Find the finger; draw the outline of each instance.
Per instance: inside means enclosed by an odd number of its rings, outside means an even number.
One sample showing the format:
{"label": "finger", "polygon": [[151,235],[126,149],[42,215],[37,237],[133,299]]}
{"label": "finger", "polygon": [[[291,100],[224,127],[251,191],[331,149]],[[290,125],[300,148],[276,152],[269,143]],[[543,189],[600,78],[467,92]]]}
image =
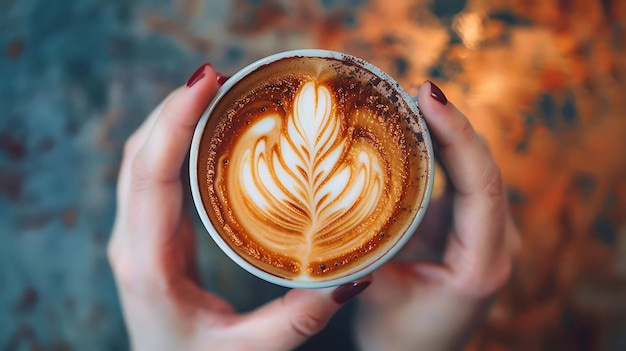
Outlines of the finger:
{"label": "finger", "polygon": [[430,82],[426,82],[420,89],[418,99],[420,107],[435,141],[439,144],[440,155],[456,192],[454,200],[454,222],[444,260],[455,268],[463,267],[482,272],[503,246],[503,237],[506,215],[504,191],[499,169],[467,119],[452,103],[448,102],[441,90]]}
{"label": "finger", "polygon": [[173,97],[165,104],[151,130],[146,141],[136,157],[135,161],[143,176],[155,182],[170,182],[179,180],[181,166],[189,148],[195,127],[203,111],[212,98],[218,86],[216,73],[210,65],[204,65],[193,76],[197,76],[199,71],[203,77],[192,86],[185,86],[178,89]]}
{"label": "finger", "polygon": [[127,143],[130,144],[129,151],[130,151],[129,156],[134,157],[140,148],[146,141],[151,130],[164,107],[176,94],[178,90],[173,90],[175,91],[169,93],[167,97],[161,101],[157,107],[153,109],[146,119],[142,123],[139,127],[129,138]]}
{"label": "finger", "polygon": [[137,154],[146,141],[151,130],[164,107],[174,97],[179,93],[180,89],[177,89],[169,94],[156,108],[154,108],[145,120],[141,124],[129,137],[124,145],[123,156],[121,163],[118,177],[117,192],[117,196],[118,202],[116,219],[120,222],[123,222],[118,219],[123,219],[128,207],[128,194],[130,189],[131,177],[131,166]]}
{"label": "finger", "polygon": [[130,187],[130,171],[132,162],[138,151],[145,142],[150,131],[163,107],[176,93],[172,92],[152,111],[135,132],[133,132],[127,140],[124,146],[123,157],[121,163],[118,177],[117,192],[118,205],[116,218],[120,218],[123,214],[127,213],[128,202],[127,197]]}
{"label": "finger", "polygon": [[[419,90],[418,99],[420,108],[437,143],[444,163],[451,179],[457,191],[464,194],[482,193],[487,189],[499,194],[501,190],[501,183],[493,184],[491,176],[498,170],[481,138],[474,130],[469,121],[455,106],[444,97],[445,105],[431,96],[432,89],[440,90],[430,82],[426,82]],[[496,185],[494,190],[488,187],[492,185]]]}
{"label": "finger", "polygon": [[122,158],[118,175],[118,179],[116,193],[116,212],[114,225],[108,248],[110,257],[118,256],[119,248],[124,245],[120,243],[121,238],[116,233],[120,233],[120,228],[126,225],[129,213],[129,193],[131,178],[131,165],[139,149],[145,141],[149,132],[165,104],[174,95],[174,91],[167,96],[149,115],[142,123],[138,129],[133,132],[125,142]]}
{"label": "finger", "polygon": [[197,80],[194,85],[178,88],[157,113],[153,122],[148,122],[140,133],[148,132],[145,140],[129,166],[127,198],[126,202],[128,207],[125,213],[125,224],[132,237],[127,239],[134,247],[138,256],[152,261],[145,264],[157,268],[155,260],[164,244],[175,239],[183,205],[182,187],[180,179],[181,168],[188,151],[196,124],[204,110],[213,97],[218,85],[215,71],[208,65],[204,65],[196,73],[201,72],[203,79]]}
{"label": "finger", "polygon": [[249,331],[243,334],[252,335],[252,343],[255,339],[262,340],[263,349],[273,350],[284,349],[293,349],[323,329],[334,314],[345,303],[368,287],[372,279],[370,275],[355,282],[343,285],[337,288],[317,289],[292,289],[282,298],[273,301],[248,315],[244,323],[237,327]]}

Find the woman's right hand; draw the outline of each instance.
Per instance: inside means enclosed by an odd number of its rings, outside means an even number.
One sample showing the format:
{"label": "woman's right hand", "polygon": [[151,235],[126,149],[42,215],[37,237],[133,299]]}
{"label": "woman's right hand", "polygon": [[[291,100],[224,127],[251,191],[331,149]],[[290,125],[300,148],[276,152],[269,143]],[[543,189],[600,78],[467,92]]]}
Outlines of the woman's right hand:
{"label": "woman's right hand", "polygon": [[[499,169],[482,138],[476,134],[466,117],[450,102],[436,85],[427,81],[419,90],[418,101],[433,137],[437,144],[452,187],[451,218],[443,233],[425,233],[430,237],[446,237],[446,242],[441,262],[422,262],[416,256],[412,262],[396,261],[386,264],[374,274],[374,281],[359,301],[356,320],[357,343],[361,350],[459,350],[483,319],[493,297],[509,280],[514,260],[520,247],[518,232],[511,218]],[[429,211],[426,216],[437,215],[436,211]],[[424,218],[430,222],[438,218]]]}

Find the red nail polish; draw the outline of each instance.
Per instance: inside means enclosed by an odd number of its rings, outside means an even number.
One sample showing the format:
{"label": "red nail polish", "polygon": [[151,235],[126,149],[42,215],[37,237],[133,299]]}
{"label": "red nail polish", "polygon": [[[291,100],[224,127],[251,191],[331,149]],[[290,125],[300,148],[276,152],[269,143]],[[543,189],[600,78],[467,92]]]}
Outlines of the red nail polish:
{"label": "red nail polish", "polygon": [[186,87],[191,87],[195,84],[200,80],[205,77],[205,70],[207,66],[211,65],[207,63],[199,67],[190,77],[186,84],[188,86]]}
{"label": "red nail polish", "polygon": [[338,304],[344,304],[367,288],[371,283],[371,281],[364,281],[360,282],[355,282],[342,285],[338,287],[333,291],[332,296],[333,300]]}
{"label": "red nail polish", "polygon": [[222,74],[218,72],[217,73],[217,82],[219,86],[222,86],[229,78],[230,80],[230,76],[227,76]]}
{"label": "red nail polish", "polygon": [[447,105],[448,101],[445,95],[439,87],[431,81],[427,81],[430,83],[431,87],[431,92],[430,94],[432,97],[443,105]]}

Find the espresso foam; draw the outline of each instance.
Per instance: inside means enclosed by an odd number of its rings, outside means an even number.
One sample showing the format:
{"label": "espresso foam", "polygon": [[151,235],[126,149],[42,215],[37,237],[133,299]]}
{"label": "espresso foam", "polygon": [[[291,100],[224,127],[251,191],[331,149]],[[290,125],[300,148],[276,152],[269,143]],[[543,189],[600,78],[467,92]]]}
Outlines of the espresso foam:
{"label": "espresso foam", "polygon": [[409,125],[409,120],[417,118],[397,104],[398,98],[383,95],[371,80],[354,80],[354,74],[363,74],[352,66],[326,59],[317,59],[321,65],[298,66],[284,74],[250,82],[233,89],[241,97],[225,101],[215,109],[211,134],[202,138],[201,153],[206,159],[206,167],[199,167],[198,179],[206,179],[206,190],[201,192],[212,221],[231,246],[250,262],[273,274],[293,279],[305,280],[342,274],[365,260],[370,260],[399,236],[417,209],[409,205],[418,203],[423,193],[423,155],[414,154],[419,141]]}

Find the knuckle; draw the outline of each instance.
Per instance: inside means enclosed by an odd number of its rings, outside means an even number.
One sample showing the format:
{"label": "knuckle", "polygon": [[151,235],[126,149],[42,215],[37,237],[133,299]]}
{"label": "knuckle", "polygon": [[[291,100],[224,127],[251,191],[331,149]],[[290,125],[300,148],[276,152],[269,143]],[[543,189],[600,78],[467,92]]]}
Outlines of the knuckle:
{"label": "knuckle", "polygon": [[113,246],[109,246],[108,251],[109,262],[114,275],[118,284],[122,288],[132,286],[132,283],[136,280],[134,272],[132,268],[133,266],[127,257],[120,253],[120,250]]}
{"label": "knuckle", "polygon": [[295,333],[306,338],[308,338],[320,332],[326,324],[324,320],[312,313],[308,313],[300,311],[292,315],[289,319],[291,327]]}
{"label": "knuckle", "polygon": [[136,191],[140,192],[144,190],[148,189],[152,186],[152,182],[150,176],[149,177],[150,172],[146,163],[146,160],[138,155],[136,155],[131,161],[130,167],[131,183],[130,187],[132,191]]}
{"label": "knuckle", "polygon": [[496,294],[507,285],[511,278],[513,270],[513,265],[512,258],[503,254],[499,259],[487,268],[477,268],[469,269],[462,275],[459,278],[456,285],[457,292],[476,300],[481,300],[490,298]]}
{"label": "knuckle", "polygon": [[142,291],[141,287],[147,285],[148,275],[140,271],[140,265],[136,260],[134,255],[128,252],[118,240],[116,235],[114,234],[108,244],[106,253],[113,274],[119,289],[123,291],[136,293]]}
{"label": "knuckle", "polygon": [[124,147],[124,158],[128,160],[131,178],[133,182],[138,181],[142,183],[150,179],[150,161],[146,154],[141,150],[142,144],[137,134],[133,134],[127,141]]}
{"label": "knuckle", "polygon": [[125,254],[118,254],[119,251],[114,250],[110,257],[110,263],[112,271],[119,289],[125,293],[137,296],[148,297],[171,295],[175,283],[157,275],[148,267],[146,267],[129,255]]}
{"label": "knuckle", "polygon": [[482,274],[477,272],[475,265],[466,268],[462,272],[455,280],[454,286],[457,292],[463,295],[476,296],[481,295],[478,290],[484,288],[484,278]]}
{"label": "knuckle", "polygon": [[504,190],[502,176],[501,172],[499,168],[494,162],[490,162],[486,167],[482,179],[482,186],[486,194],[490,196],[497,197],[502,197],[504,194]]}
{"label": "knuckle", "polygon": [[118,259],[119,253],[118,254],[119,250],[118,251],[117,246],[115,243],[114,239],[111,239],[107,245],[106,251],[107,257],[108,260],[111,266],[115,265]]}
{"label": "knuckle", "polygon": [[135,178],[141,178],[145,177],[146,171],[146,167],[145,163],[142,158],[137,155],[135,155],[131,160],[130,169],[131,175]]}
{"label": "knuckle", "polygon": [[122,248],[119,242],[120,237],[116,234],[116,230],[114,230],[107,244],[106,251],[107,258],[113,272],[115,274],[120,263],[123,259],[123,255]]}
{"label": "knuckle", "polygon": [[123,156],[125,159],[128,158],[133,158],[136,154],[139,148],[139,139],[137,133],[138,132],[135,132],[128,138],[124,144],[123,151]]}
{"label": "knuckle", "polygon": [[470,122],[465,117],[460,124],[458,128],[458,137],[464,144],[466,143],[470,143],[475,142],[478,136]]}

